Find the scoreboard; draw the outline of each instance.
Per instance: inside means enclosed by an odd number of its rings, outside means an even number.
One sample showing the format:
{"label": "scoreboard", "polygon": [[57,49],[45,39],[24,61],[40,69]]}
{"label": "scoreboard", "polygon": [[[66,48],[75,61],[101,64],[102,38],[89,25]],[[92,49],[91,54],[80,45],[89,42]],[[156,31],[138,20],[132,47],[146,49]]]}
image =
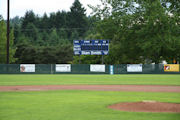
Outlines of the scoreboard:
{"label": "scoreboard", "polygon": [[74,54],[77,55],[107,55],[109,52],[109,40],[74,40]]}

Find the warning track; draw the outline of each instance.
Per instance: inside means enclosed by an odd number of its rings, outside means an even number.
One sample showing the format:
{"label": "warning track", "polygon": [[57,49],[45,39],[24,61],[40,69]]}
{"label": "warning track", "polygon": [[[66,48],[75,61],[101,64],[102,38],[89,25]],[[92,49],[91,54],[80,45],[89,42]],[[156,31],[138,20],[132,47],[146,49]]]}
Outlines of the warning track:
{"label": "warning track", "polygon": [[87,90],[104,91],[129,91],[146,92],[180,92],[180,86],[175,86],[157,85],[22,85],[24,86],[20,85],[22,86],[0,86],[0,91],[39,91],[56,90]]}

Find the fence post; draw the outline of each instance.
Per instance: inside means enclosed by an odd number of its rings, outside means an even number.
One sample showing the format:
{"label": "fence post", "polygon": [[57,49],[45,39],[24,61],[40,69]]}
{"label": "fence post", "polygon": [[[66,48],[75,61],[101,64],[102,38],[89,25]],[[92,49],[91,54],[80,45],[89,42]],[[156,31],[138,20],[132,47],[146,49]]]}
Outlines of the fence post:
{"label": "fence post", "polygon": [[51,64],[51,74],[53,74],[53,64]]}
{"label": "fence post", "polygon": [[113,65],[109,65],[110,70],[109,68],[109,70],[111,75],[115,74],[114,73],[114,66]]}

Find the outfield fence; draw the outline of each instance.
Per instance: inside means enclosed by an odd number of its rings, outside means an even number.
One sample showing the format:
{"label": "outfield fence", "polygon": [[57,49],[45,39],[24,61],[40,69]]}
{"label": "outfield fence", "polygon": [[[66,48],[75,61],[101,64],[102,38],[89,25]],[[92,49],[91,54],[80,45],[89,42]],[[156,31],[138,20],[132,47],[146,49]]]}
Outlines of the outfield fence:
{"label": "outfield fence", "polygon": [[180,74],[180,69],[179,64],[169,64],[163,65],[165,64],[126,64],[112,65],[92,64],[0,64],[0,74]]}

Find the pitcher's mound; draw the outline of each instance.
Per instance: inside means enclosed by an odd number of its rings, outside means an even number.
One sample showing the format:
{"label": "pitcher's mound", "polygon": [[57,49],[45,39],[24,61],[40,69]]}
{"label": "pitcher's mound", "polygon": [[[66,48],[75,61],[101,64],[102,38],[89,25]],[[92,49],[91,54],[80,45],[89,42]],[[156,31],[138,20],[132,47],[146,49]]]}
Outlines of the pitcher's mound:
{"label": "pitcher's mound", "polygon": [[165,103],[153,101],[144,101],[140,102],[131,102],[130,104],[130,102],[115,104],[108,107],[109,108],[122,111],[138,112],[173,112],[177,113],[180,112],[180,104],[170,103]]}

